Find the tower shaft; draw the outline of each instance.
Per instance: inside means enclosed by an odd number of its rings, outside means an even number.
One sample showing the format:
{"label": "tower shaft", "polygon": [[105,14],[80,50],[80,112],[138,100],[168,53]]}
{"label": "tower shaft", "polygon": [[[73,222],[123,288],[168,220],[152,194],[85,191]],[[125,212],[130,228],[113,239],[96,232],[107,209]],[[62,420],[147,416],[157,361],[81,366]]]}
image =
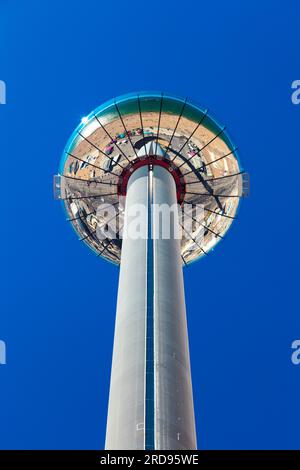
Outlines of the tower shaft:
{"label": "tower shaft", "polygon": [[[180,240],[171,232],[169,237],[159,230],[160,219],[159,212],[162,205],[175,208],[177,203],[175,182],[170,172],[159,166],[143,166],[135,171],[128,181],[125,212],[124,232],[120,271],[108,413],[105,449],[134,449],[179,450],[196,449],[196,439],[190,365],[182,267],[180,251]],[[133,221],[142,207],[146,208],[139,217],[141,236],[136,238]],[[178,224],[178,213],[174,210],[175,224]]]}

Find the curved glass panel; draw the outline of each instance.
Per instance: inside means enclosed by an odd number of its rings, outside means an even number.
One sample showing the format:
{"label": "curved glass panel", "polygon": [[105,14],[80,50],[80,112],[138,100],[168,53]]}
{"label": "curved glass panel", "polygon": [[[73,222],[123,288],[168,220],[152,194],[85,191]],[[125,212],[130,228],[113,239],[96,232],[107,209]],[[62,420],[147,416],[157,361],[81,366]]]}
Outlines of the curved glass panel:
{"label": "curved glass panel", "polygon": [[[156,159],[173,173],[181,195],[180,205],[202,205],[204,215],[197,218],[192,228],[182,235],[182,259],[186,264],[202,257],[220,241],[229,228],[237,213],[240,198],[243,194],[244,183],[240,164],[236,150],[227,132],[207,111],[188,99],[157,92],[141,92],[123,95],[104,103],[88,115],[77,127],[69,139],[62,155],[59,170],[61,176],[60,187],[60,197],[64,202],[66,213],[79,237],[99,255],[117,264],[119,263],[122,243],[120,235],[122,229],[124,208],[119,201],[128,173],[147,158],[152,158],[154,165]],[[117,239],[106,238],[99,240],[96,233],[99,226],[107,224],[105,216],[97,214],[97,207],[103,203],[117,207],[119,214]]]}

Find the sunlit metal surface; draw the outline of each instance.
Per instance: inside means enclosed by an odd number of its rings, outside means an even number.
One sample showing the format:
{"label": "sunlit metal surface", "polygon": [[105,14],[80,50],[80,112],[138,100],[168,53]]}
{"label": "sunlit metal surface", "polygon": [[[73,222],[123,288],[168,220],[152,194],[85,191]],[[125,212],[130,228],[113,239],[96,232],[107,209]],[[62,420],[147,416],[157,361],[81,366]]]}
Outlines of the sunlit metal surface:
{"label": "sunlit metal surface", "polygon": [[[121,254],[122,242],[121,238],[99,240],[96,233],[97,228],[109,223],[110,213],[96,216],[99,204],[113,204],[118,215],[119,229],[123,227],[124,201],[119,199],[123,175],[132,170],[139,160],[153,157],[169,163],[169,171],[178,172],[184,193],[180,205],[202,205],[205,211],[194,218],[192,232],[182,232],[181,249],[182,263],[188,264],[204,256],[223,238],[236,216],[240,199],[247,191],[247,180],[239,163],[236,149],[226,133],[225,128],[210,117],[207,110],[203,110],[188,100],[157,93],[141,93],[121,96],[102,105],[84,119],[72,135],[65,149],[60,166],[60,180],[55,180],[55,191],[58,198],[63,200],[68,218],[81,239],[85,243],[98,255],[114,263],[119,264]],[[164,155],[157,155],[155,143],[163,149]],[[140,153],[142,148],[148,148],[149,155]]]}

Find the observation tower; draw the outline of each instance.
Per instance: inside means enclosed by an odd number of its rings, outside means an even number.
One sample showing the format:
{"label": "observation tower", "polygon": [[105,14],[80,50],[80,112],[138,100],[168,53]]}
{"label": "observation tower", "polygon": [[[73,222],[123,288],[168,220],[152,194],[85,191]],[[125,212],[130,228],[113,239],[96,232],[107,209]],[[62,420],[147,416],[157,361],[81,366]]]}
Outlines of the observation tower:
{"label": "observation tower", "polygon": [[54,177],[54,190],[56,198],[62,201],[68,220],[82,241],[91,248],[96,255],[120,266],[116,319],[106,436],[106,449],[190,450],[197,449],[182,267],[206,256],[226,234],[237,214],[240,198],[247,195],[249,183],[247,174],[241,168],[236,149],[225,130],[205,110],[188,100],[161,93],[140,93],[121,96],[105,103],[87,116],[74,131],[65,148],[61,161],[58,175]]}

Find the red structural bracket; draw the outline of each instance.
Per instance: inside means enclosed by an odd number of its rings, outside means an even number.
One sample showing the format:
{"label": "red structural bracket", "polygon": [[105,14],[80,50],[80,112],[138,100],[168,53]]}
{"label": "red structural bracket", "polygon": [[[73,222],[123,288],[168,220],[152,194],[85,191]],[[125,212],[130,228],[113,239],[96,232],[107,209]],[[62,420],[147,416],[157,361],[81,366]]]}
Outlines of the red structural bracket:
{"label": "red structural bracket", "polygon": [[126,196],[128,180],[135,170],[143,166],[150,165],[155,165],[163,167],[169,171],[175,180],[177,196],[178,203],[181,204],[184,200],[185,195],[186,191],[185,182],[181,172],[176,165],[175,165],[168,159],[164,157],[159,157],[155,155],[149,155],[144,157],[138,158],[134,160],[128,165],[124,168],[119,178],[118,183],[118,195]]}

